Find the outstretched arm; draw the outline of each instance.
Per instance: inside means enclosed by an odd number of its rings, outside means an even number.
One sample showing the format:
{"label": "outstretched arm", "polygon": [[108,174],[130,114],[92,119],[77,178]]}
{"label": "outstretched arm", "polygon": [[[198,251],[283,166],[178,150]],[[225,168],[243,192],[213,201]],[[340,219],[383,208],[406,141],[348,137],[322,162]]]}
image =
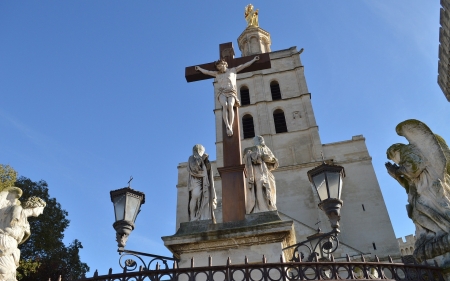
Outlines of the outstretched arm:
{"label": "outstretched arm", "polygon": [[243,64],[236,67],[236,72],[238,72],[254,63],[255,61],[259,60],[259,56],[255,56],[253,60],[252,58],[252,60],[248,62]]}
{"label": "outstretched arm", "polygon": [[217,71],[212,71],[206,70],[198,66],[195,66],[195,70],[198,71],[202,72],[203,74],[208,75],[215,77],[216,77],[217,73]]}

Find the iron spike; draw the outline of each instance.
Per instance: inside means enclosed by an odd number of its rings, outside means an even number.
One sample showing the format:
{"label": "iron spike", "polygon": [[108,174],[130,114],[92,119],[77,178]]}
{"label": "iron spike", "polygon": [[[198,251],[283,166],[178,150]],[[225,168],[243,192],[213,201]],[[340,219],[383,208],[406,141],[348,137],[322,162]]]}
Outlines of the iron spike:
{"label": "iron spike", "polygon": [[210,268],[212,265],[212,258],[210,254],[208,258],[208,264]]}
{"label": "iron spike", "polygon": [[111,275],[112,273],[112,268],[110,268],[108,272],[108,275]]}
{"label": "iron spike", "polygon": [[229,256],[227,259],[227,265],[228,267],[231,263],[231,260]]}
{"label": "iron spike", "polygon": [[94,275],[94,277],[98,277],[98,270],[95,270]]}
{"label": "iron spike", "polygon": [[351,262],[351,259],[349,255],[347,254],[346,253],[346,258],[347,262]]}
{"label": "iron spike", "polygon": [[155,268],[155,270],[159,270],[160,268],[159,262],[157,262]]}
{"label": "iron spike", "polygon": [[265,255],[263,254],[262,262],[264,263],[268,263],[267,262]]}
{"label": "iron spike", "polygon": [[388,256],[389,262],[392,263],[393,263],[393,260],[391,256],[389,254]]}
{"label": "iron spike", "polygon": [[331,254],[331,262],[335,262],[335,259],[333,254]]}
{"label": "iron spike", "polygon": [[194,268],[194,257],[191,257],[191,268]]}
{"label": "iron spike", "polygon": [[248,264],[248,260],[247,256],[245,256],[244,263],[247,264]]}
{"label": "iron spike", "polygon": [[281,253],[280,256],[280,263],[284,263],[283,255]]}
{"label": "iron spike", "polygon": [[376,254],[375,257],[376,262],[380,263],[378,262],[380,262],[378,256]]}
{"label": "iron spike", "polygon": [[361,256],[361,261],[364,262],[365,262],[365,258],[364,258],[363,254],[359,255]]}

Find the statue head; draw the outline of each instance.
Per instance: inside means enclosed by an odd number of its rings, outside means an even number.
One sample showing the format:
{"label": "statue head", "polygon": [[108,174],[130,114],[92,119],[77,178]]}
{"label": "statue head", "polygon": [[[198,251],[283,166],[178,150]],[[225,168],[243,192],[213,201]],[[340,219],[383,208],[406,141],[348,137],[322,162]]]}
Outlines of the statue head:
{"label": "statue head", "polygon": [[389,147],[386,153],[389,160],[391,160],[397,164],[401,163],[400,162],[400,158],[401,158],[400,152],[404,146],[406,146],[405,144],[397,143],[398,144],[394,144]]}
{"label": "statue head", "polygon": [[248,4],[245,8],[245,11],[248,13],[252,11],[254,6],[252,4]]}
{"label": "statue head", "polygon": [[193,149],[193,153],[194,157],[202,157],[205,151],[205,149],[201,144],[197,144],[195,145],[194,145]]}
{"label": "statue head", "polygon": [[264,147],[265,143],[264,138],[261,136],[255,136],[253,139],[254,145],[263,145]]}
{"label": "statue head", "polygon": [[387,158],[391,160],[400,166],[403,172],[407,176],[412,179],[413,178],[418,177],[424,168],[424,161],[419,150],[416,146],[410,144],[408,145],[399,143],[392,145],[388,148],[387,153]]}
{"label": "statue head", "polygon": [[22,208],[25,209],[32,209],[32,213],[31,215],[36,217],[43,213],[43,210],[46,205],[46,202],[40,198],[35,196],[33,196],[29,198],[22,204]]}
{"label": "statue head", "polygon": [[219,60],[215,62],[216,69],[221,73],[227,72],[226,71],[228,66],[227,62],[223,59],[219,59]]}

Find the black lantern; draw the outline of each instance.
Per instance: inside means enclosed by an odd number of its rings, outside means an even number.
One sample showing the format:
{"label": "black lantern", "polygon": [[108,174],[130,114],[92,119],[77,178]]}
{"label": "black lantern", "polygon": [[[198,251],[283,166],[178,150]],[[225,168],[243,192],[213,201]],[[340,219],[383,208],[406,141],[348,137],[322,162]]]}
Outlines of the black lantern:
{"label": "black lantern", "polygon": [[140,206],[145,203],[145,194],[141,192],[134,190],[129,187],[125,187],[125,188],[114,190],[110,192],[111,199],[114,205],[115,217],[115,222],[113,226],[116,231],[116,239],[120,250],[124,248],[128,237],[131,232],[134,228],[134,223],[137,216],[140,210]]}
{"label": "black lantern", "polygon": [[341,166],[326,164],[324,161],[321,165],[307,172],[310,181],[316,190],[319,197],[320,202],[318,206],[325,212],[330,220],[332,228],[339,233],[340,208],[342,207],[343,201],[340,199],[343,185],[342,180],[345,176],[344,168]]}

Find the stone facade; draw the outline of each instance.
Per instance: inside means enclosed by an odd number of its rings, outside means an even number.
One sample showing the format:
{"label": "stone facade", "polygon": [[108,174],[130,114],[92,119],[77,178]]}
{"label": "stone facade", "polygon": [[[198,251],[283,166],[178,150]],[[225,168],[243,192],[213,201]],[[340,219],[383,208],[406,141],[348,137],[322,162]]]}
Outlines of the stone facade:
{"label": "stone facade", "polygon": [[449,73],[450,69],[450,31],[450,0],[441,0],[440,21],[441,29],[440,27],[439,38],[440,43],[439,48],[438,76],[438,83],[447,99],[450,103],[450,77]]}
{"label": "stone facade", "polygon": [[[263,136],[267,145],[279,160],[280,167],[273,172],[276,180],[278,213],[283,220],[293,221],[297,243],[303,241],[320,227],[323,233],[331,229],[327,217],[317,206],[319,201],[307,177],[307,171],[319,165],[322,160],[321,152],[327,161],[331,161],[345,168],[346,176],[342,193],[343,205],[341,213],[341,233],[339,237],[341,245],[334,257],[362,254],[376,255],[381,258],[391,255],[394,259],[400,257],[399,249],[385,204],[363,136],[354,136],[349,140],[322,145],[311,102],[312,95],[309,93],[300,56],[301,52],[296,47],[270,52],[272,68],[269,69],[239,74],[237,78],[237,89],[246,86],[250,91],[250,104],[239,107],[239,118],[250,114],[253,118],[255,135]],[[214,83],[215,118],[216,128],[216,161],[212,163],[218,202],[215,214],[218,223],[222,222],[221,180],[216,167],[223,167],[222,130],[222,107],[217,99],[218,85]],[[188,194],[186,186],[187,175],[185,162],[178,165],[178,181],[177,230],[181,223],[188,222],[187,210]],[[276,134],[273,114],[275,110],[283,110],[288,131]],[[272,100],[270,84],[274,81],[278,82],[281,92],[281,100]],[[242,148],[252,146],[252,138],[242,139]],[[239,45],[240,50],[245,50],[245,46]],[[245,136],[241,125],[241,137]]]}
{"label": "stone facade", "polygon": [[404,242],[402,237],[398,238],[397,239],[399,245],[400,251],[402,256],[412,255],[414,251],[414,245],[416,240],[414,235],[412,234],[405,236],[406,243],[405,240]]}

